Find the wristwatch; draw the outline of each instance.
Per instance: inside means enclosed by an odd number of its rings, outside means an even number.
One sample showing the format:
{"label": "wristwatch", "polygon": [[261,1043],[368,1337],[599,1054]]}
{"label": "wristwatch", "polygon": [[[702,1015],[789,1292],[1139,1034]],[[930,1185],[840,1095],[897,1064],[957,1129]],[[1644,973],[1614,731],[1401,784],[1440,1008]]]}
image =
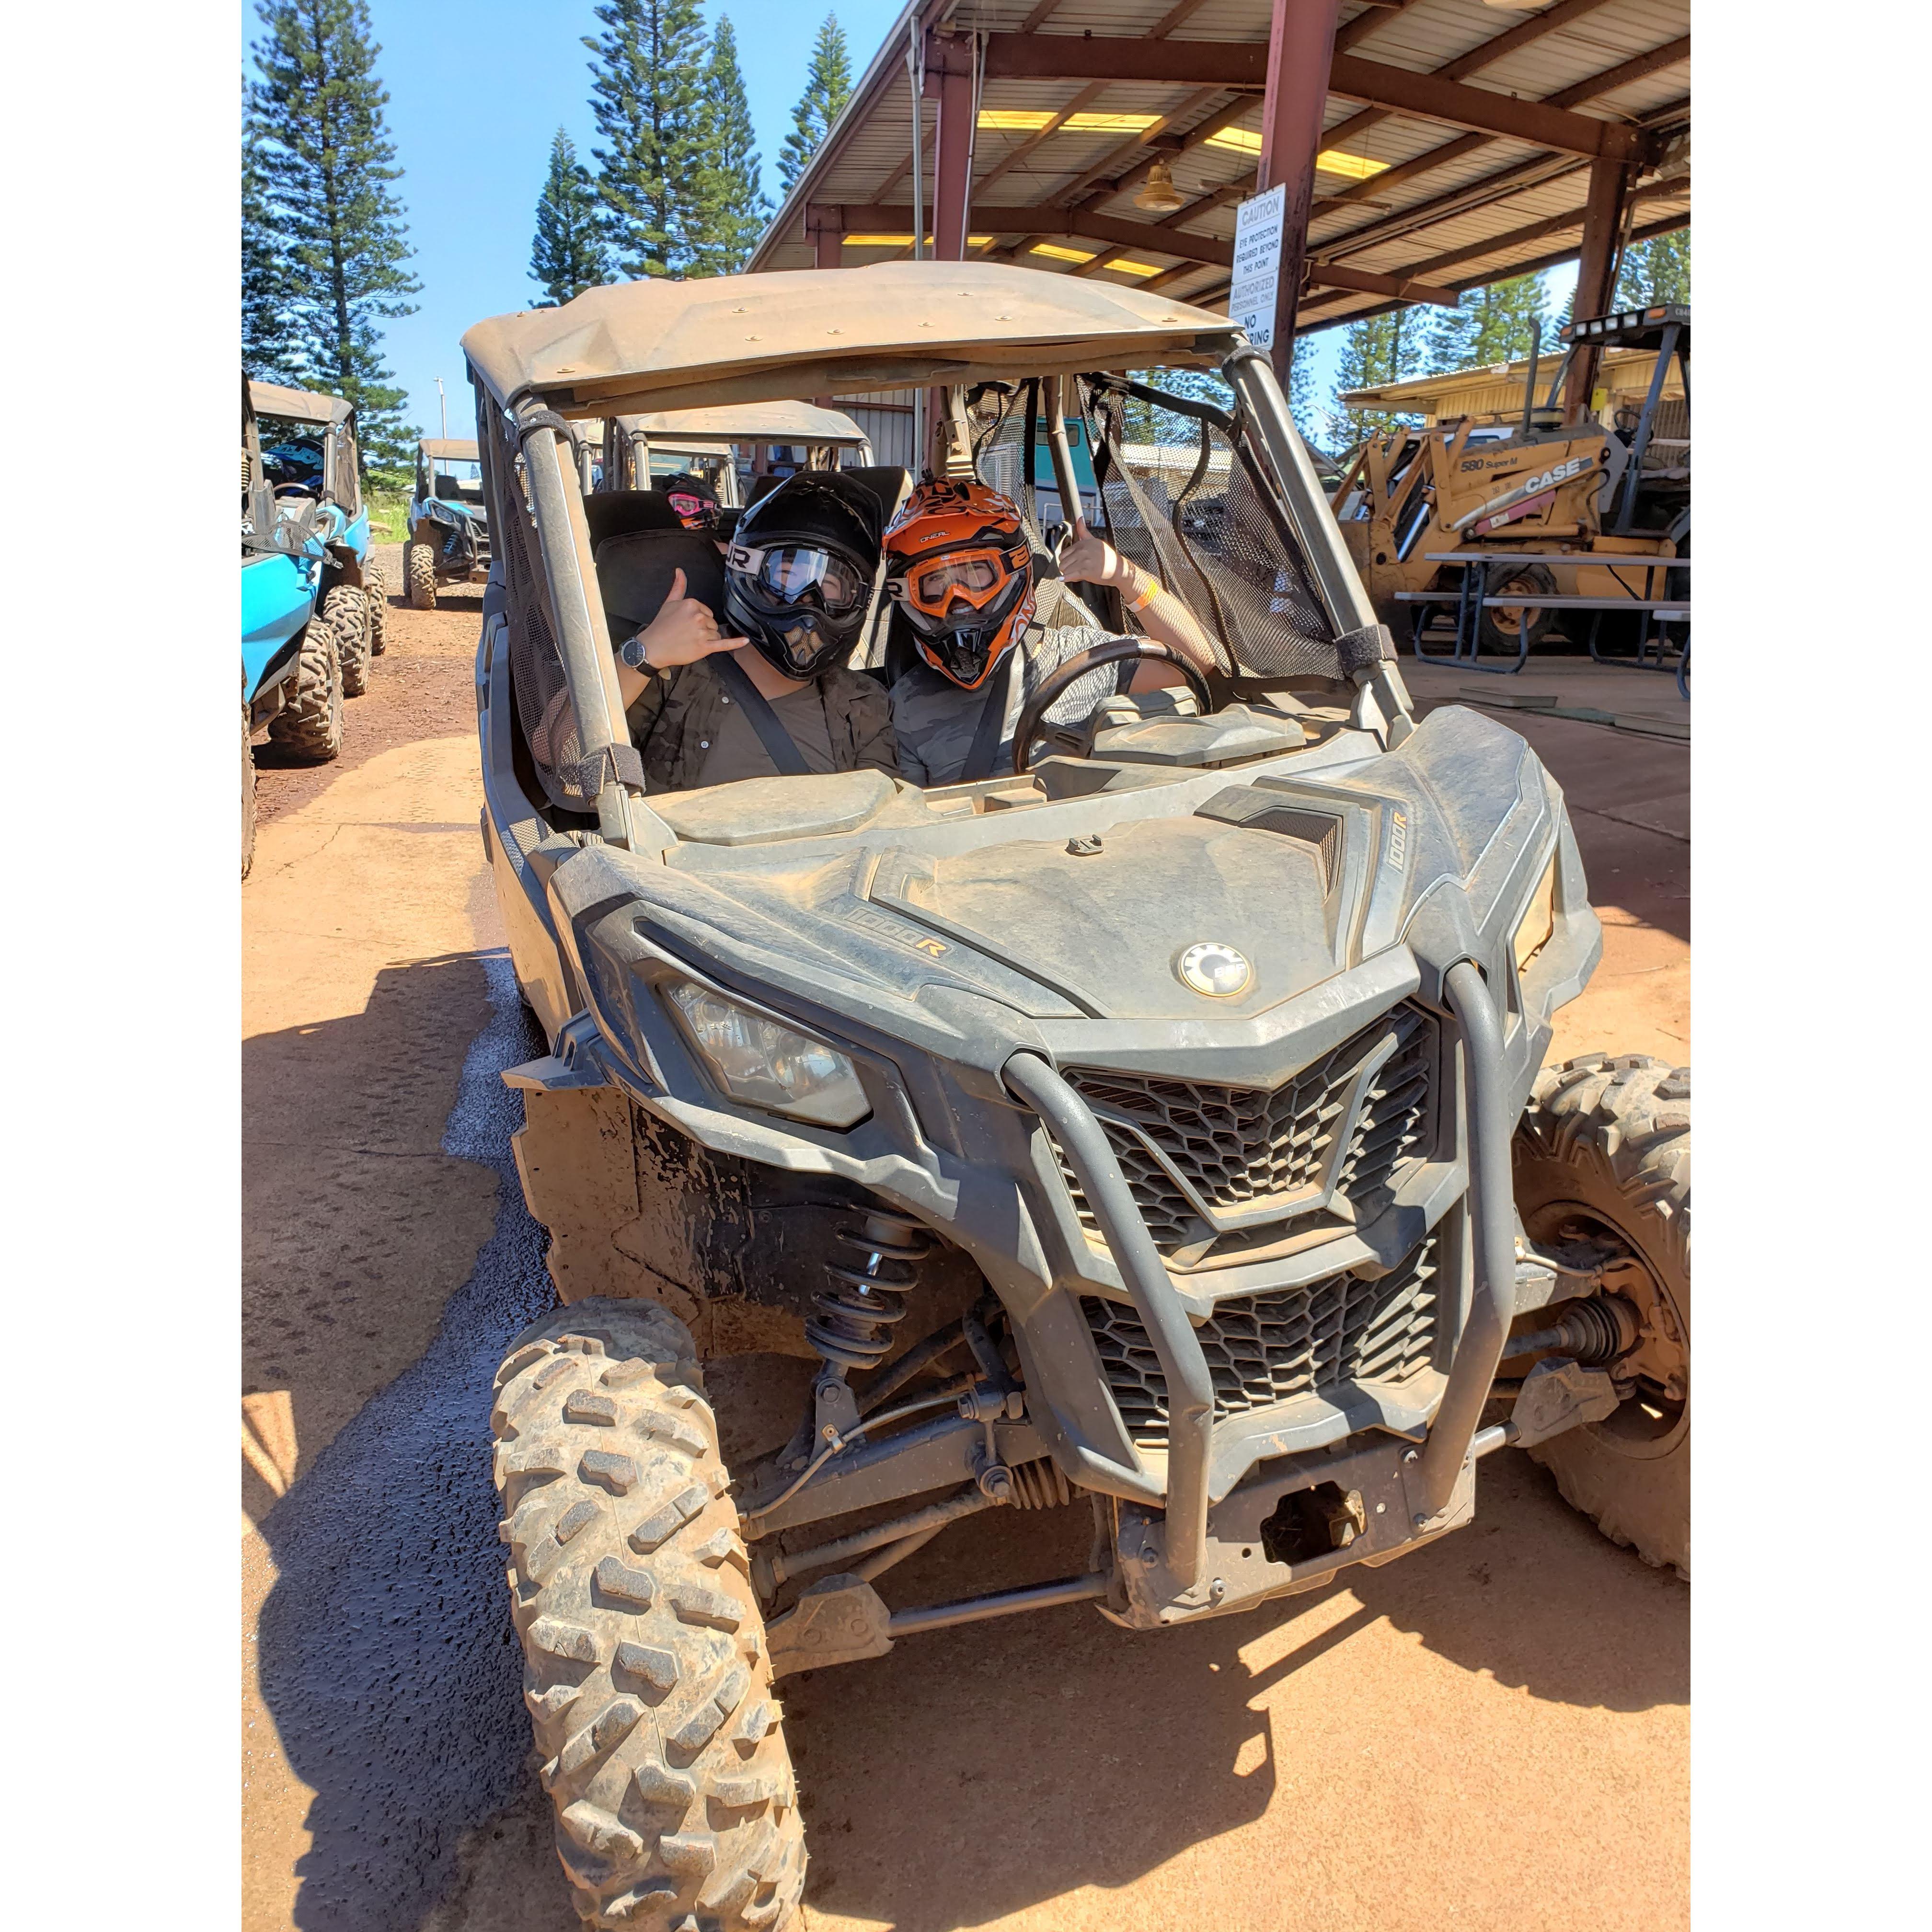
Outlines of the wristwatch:
{"label": "wristwatch", "polygon": [[616,654],[622,662],[632,669],[648,671],[656,668],[650,664],[646,654],[646,644],[644,634],[640,632],[621,646]]}

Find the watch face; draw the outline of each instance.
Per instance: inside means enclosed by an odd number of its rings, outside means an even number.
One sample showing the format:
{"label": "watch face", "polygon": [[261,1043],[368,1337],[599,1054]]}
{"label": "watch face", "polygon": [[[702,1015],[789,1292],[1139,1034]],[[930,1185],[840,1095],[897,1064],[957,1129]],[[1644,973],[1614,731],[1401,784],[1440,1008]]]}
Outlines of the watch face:
{"label": "watch face", "polygon": [[620,648],[619,656],[627,665],[634,669],[643,668],[646,661],[645,644],[642,637],[634,637]]}

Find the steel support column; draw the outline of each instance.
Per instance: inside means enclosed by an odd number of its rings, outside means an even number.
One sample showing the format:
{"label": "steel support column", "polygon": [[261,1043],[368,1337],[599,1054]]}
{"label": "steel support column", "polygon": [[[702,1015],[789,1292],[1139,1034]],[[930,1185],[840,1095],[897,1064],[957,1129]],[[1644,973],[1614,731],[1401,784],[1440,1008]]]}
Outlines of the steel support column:
{"label": "steel support column", "polygon": [[970,39],[932,33],[928,36],[926,62],[926,94],[938,101],[932,220],[933,260],[960,262],[966,257],[970,213],[971,169],[974,142],[974,46]]}
{"label": "steel support column", "polygon": [[[1611,311],[1620,242],[1634,170],[1622,162],[1603,158],[1592,163],[1581,242],[1578,278],[1572,309],[1573,316],[1579,321],[1597,318]],[[1598,345],[1580,346],[1570,358],[1564,396],[1565,422],[1580,422],[1588,414],[1601,352]]]}
{"label": "steel support column", "polygon": [[[843,211],[837,207],[808,205],[806,214],[806,228],[814,244],[815,269],[837,268],[842,266],[844,226]],[[770,467],[770,445],[761,443],[756,446],[752,471],[754,476],[767,473]],[[828,409],[836,406],[834,398],[829,394],[818,394],[810,399],[815,406]]]}
{"label": "steel support column", "polygon": [[1286,182],[1286,189],[1270,359],[1285,392],[1288,386],[1296,316],[1304,272],[1308,220],[1315,188],[1315,158],[1320,146],[1340,0],[1273,0],[1261,154],[1256,182],[1258,194]]}

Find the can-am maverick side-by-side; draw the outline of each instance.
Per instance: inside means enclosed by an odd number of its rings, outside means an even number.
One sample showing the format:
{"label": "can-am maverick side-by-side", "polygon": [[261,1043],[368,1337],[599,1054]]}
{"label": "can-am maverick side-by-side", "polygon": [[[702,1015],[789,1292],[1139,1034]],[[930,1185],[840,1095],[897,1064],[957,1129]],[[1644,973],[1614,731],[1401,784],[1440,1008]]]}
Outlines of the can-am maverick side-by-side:
{"label": "can-am maverick side-by-side", "polygon": [[343,695],[353,698],[366,692],[373,658],[386,649],[386,584],[371,550],[369,516],[363,499],[353,406],[342,398],[256,380],[250,386],[263,444],[266,472],[278,502],[286,506],[314,504],[316,529],[326,554],[320,609],[338,640]]}
{"label": "can-am maverick side-by-side", "polygon": [[[552,1050],[506,1076],[526,1104],[515,1155],[565,1306],[519,1338],[496,1378],[495,1466],[528,1706],[579,1910],[598,1927],[781,1928],[795,1916],[806,1854],[774,1681],[798,1670],[878,1656],[926,1631],[1078,1600],[1137,1630],[1229,1614],[1399,1556],[1471,1521],[1484,1456],[1526,1447],[1607,1533],[1660,1564],[1688,1564],[1688,1072],[1598,1054],[1544,1070],[1553,1012],[1582,989],[1601,949],[1562,794],[1520,736],[1460,707],[1418,721],[1267,362],[1224,317],[1142,290],[988,264],[910,264],[598,288],[563,306],[484,322],[466,335],[497,542],[476,669],[488,846],[517,975]],[[1016,775],[926,790],[874,771],[759,780],[647,798],[614,682],[611,630],[648,620],[698,532],[588,523],[571,425],[632,412],[914,386],[939,389],[934,464],[1005,490],[1037,525],[1033,452],[1045,437],[1063,502],[1077,490],[1064,422],[1087,424],[1103,533],[1187,599],[1219,657],[1190,687],[1112,698],[1078,730],[1040,724],[1060,691],[1102,662],[1169,654],[1132,634],[1063,665],[1020,719]],[[970,1514],[1078,1507],[1093,1520],[1072,1573],[936,1604],[894,1601],[891,1568]],[[797,1405],[778,1414],[713,1408],[748,1353],[796,1362]],[[1161,368],[1221,370],[1232,410],[1160,390]],[[903,472],[848,471],[892,502]],[[883,626],[878,669],[904,644]]]}
{"label": "can-am maverick side-by-side", "polygon": [[478,445],[473,440],[422,439],[418,445],[415,491],[408,512],[409,538],[404,555],[406,592],[412,609],[434,609],[439,584],[481,581],[487,578],[490,560],[489,510],[484,499]]}
{"label": "can-am maverick side-by-side", "polygon": [[242,386],[242,492],[241,505],[242,875],[245,880],[251,868],[256,838],[256,770],[251,739],[266,725],[280,750],[305,762],[327,762],[340,753],[342,692],[338,640],[333,627],[318,611],[328,557],[314,498],[296,493],[278,498],[261,444],[249,382],[244,375]]}

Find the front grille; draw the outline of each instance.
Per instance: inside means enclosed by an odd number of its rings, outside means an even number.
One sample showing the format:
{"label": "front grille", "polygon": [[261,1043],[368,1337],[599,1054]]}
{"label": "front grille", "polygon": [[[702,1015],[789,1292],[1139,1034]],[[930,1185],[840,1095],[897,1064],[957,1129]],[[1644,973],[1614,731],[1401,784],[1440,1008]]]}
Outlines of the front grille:
{"label": "front grille", "polygon": [[[1380,1017],[1318,1061],[1270,1090],[1069,1066],[1064,1075],[1096,1113],[1156,1246],[1166,1257],[1189,1248],[1204,1251],[1216,1233],[1174,1178],[1180,1175],[1208,1208],[1224,1213],[1275,1208],[1280,1220],[1316,1205],[1332,1171],[1336,1198],[1366,1221],[1402,1162],[1425,1154],[1432,1078],[1438,1053],[1436,1022],[1406,1005]],[[1347,1145],[1336,1160],[1336,1143],[1358,1094],[1365,1063],[1391,1039],[1394,1049],[1369,1079]],[[1099,1225],[1063,1153],[1055,1150],[1082,1225],[1098,1241]]]}
{"label": "front grille", "polygon": [[[1301,1288],[1220,1301],[1209,1320],[1196,1327],[1214,1382],[1216,1421],[1348,1383],[1403,1384],[1430,1366],[1437,1332],[1436,1237],[1431,1235],[1394,1270],[1375,1280],[1339,1273]],[[1157,1356],[1136,1312],[1129,1305],[1083,1297],[1082,1306],[1128,1435],[1138,1447],[1163,1448],[1168,1441],[1168,1391]]]}

